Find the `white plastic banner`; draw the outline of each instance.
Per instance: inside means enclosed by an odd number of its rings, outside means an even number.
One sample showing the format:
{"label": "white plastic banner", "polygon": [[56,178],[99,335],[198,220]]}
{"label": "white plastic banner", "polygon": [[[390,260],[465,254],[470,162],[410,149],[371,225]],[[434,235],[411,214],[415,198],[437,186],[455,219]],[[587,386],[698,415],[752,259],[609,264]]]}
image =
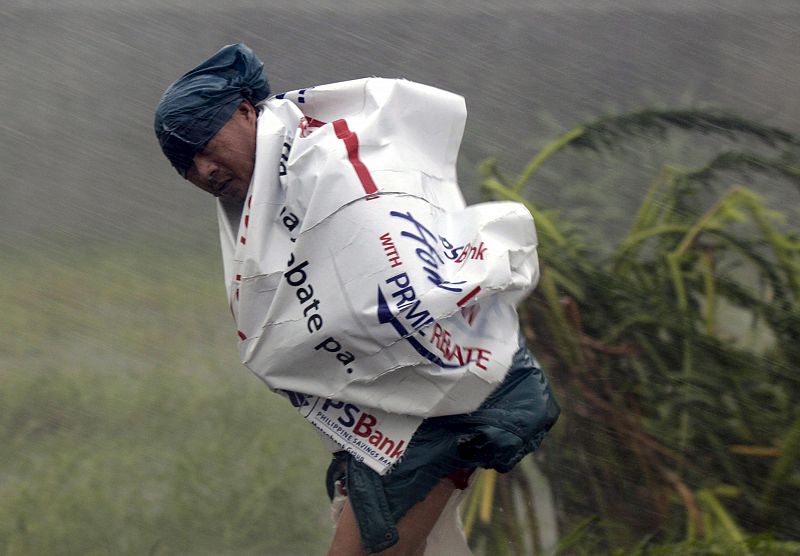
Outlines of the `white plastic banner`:
{"label": "white plastic banner", "polygon": [[462,97],[407,81],[371,78],[290,92],[263,103],[258,124],[256,167],[244,209],[233,217],[220,203],[219,216],[229,298],[238,329],[241,360],[274,390],[281,392],[322,432],[382,474],[398,460],[423,417],[471,412],[503,379],[518,346],[516,306],[538,281],[535,229],[529,211],[517,203],[495,202],[465,207],[456,181],[455,164],[466,115]]}

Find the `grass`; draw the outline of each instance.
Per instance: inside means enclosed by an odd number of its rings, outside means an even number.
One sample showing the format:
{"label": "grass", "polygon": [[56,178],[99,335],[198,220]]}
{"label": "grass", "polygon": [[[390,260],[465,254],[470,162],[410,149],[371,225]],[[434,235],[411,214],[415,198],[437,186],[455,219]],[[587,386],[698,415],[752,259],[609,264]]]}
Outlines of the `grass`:
{"label": "grass", "polygon": [[231,320],[226,307],[217,250],[182,255],[177,249],[131,244],[24,254],[7,249],[0,253],[0,265],[13,271],[0,288],[0,438],[0,555],[69,554],[308,554],[321,553],[331,533],[322,478],[328,458],[313,430],[281,399],[238,363]]}

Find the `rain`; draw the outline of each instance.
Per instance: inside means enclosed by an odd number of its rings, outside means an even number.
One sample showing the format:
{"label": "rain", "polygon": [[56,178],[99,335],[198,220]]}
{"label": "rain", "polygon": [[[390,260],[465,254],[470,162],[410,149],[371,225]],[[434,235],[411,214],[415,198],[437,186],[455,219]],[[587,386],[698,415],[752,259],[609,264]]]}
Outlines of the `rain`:
{"label": "rain", "polygon": [[[541,256],[554,271],[553,299],[543,283],[522,320],[561,402],[562,419],[515,479],[486,474],[463,513],[476,554],[561,554],[633,554],[635,550],[740,550],[756,554],[800,552],[800,429],[798,351],[779,347],[800,333],[798,218],[800,176],[800,4],[795,0],[545,0],[449,1],[187,0],[4,0],[0,7],[0,168],[0,262],[4,277],[0,309],[0,554],[322,554],[333,532],[323,480],[329,456],[311,428],[238,362],[235,330],[226,304],[214,200],[181,179],[163,156],[153,132],[153,111],[166,86],[225,44],[244,42],[264,61],[273,93],[370,76],[405,78],[463,95],[469,114],[458,160],[459,183],[471,204],[498,197],[486,181],[514,182],[537,153],[579,126],[584,139],[558,148],[517,192],[565,230],[583,230],[569,254],[540,229]],[[565,271],[570,256],[600,266],[625,239],[654,179],[667,167],[704,185],[693,197],[677,199],[670,214],[698,223],[718,199],[732,199],[698,244],[697,266],[739,220],[758,257],[719,258],[710,275],[685,264],[686,311],[715,316],[707,340],[692,343],[692,373],[676,374],[646,364],[689,364],[682,324],[630,334],[624,320],[603,323],[585,308],[617,286],[568,281],[598,276],[583,267]],[[582,335],[572,361],[547,324],[560,316]],[[724,361],[737,379],[712,384],[710,367]],[[676,346],[662,360],[646,352],[672,340]],[[736,116],[734,121],[691,119],[703,112]],[[595,420],[595,443],[575,432]],[[760,371],[736,370],[743,352]],[[752,289],[766,302],[736,305]],[[711,275],[723,300],[711,310]],[[690,120],[685,126],[664,115],[672,109]],[[650,115],[643,120],[611,120],[625,114]],[[647,296],[613,299],[634,306]],[[764,213],[775,234],[758,227]],[[730,193],[734,185],[756,193]],[[723,344],[739,350],[723,357]],[[640,256],[659,250],[649,243]]]}

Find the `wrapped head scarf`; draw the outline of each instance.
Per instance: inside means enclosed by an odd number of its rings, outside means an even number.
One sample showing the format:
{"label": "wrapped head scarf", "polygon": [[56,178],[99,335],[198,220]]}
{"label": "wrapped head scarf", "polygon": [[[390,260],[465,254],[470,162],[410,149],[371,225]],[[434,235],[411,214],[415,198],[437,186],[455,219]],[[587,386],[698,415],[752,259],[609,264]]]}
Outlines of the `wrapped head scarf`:
{"label": "wrapped head scarf", "polygon": [[262,63],[248,47],[240,43],[226,46],[207,60],[185,74],[167,88],[160,100],[155,113],[155,131],[163,152],[180,174],[185,177],[195,154],[204,147],[227,122],[244,99],[255,105],[269,96],[270,90]]}

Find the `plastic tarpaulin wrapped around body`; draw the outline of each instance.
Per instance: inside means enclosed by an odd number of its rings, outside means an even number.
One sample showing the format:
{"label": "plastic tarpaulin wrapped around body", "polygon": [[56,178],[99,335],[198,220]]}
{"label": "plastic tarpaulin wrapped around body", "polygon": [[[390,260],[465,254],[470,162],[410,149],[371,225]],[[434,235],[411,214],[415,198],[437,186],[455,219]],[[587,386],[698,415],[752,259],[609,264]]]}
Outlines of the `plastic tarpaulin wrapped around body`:
{"label": "plastic tarpaulin wrapped around body", "polygon": [[516,305],[538,281],[535,229],[529,211],[517,203],[495,202],[466,207],[456,181],[455,163],[467,114],[462,97],[408,81],[372,78],[300,90],[276,96],[259,106],[256,165],[247,200],[237,220],[220,204],[219,215],[229,297],[237,325],[241,360],[271,388],[284,394],[308,419],[340,445],[383,473],[400,455],[422,418],[473,411],[504,378],[518,345]]}

